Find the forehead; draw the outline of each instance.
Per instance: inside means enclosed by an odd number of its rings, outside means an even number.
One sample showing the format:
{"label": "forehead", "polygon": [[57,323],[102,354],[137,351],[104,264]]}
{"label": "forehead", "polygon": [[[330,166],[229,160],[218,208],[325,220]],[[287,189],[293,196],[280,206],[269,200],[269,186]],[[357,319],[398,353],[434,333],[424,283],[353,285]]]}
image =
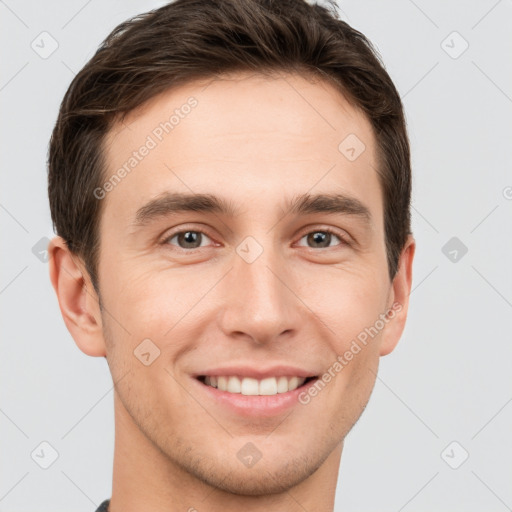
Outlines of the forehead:
{"label": "forehead", "polygon": [[166,191],[209,193],[231,198],[235,195],[241,205],[258,197],[266,203],[286,203],[288,197],[307,192],[346,192],[368,202],[373,216],[379,219],[382,205],[375,152],[375,139],[371,125],[363,113],[352,106],[334,86],[327,82],[290,74],[259,75],[239,72],[213,79],[194,82],[162,93],[126,116],[123,122],[115,125],[106,136],[105,146],[107,169],[104,179],[113,184],[105,198],[104,207],[120,221],[127,225],[144,203]]}

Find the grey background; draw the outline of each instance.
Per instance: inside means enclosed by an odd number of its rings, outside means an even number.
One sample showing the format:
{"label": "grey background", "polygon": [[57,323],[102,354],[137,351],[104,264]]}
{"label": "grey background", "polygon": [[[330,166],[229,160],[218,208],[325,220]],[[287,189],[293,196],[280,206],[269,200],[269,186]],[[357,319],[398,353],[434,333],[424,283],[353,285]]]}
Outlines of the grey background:
{"label": "grey background", "polygon": [[[378,380],[366,411],[345,441],[337,493],[337,511],[503,511],[512,508],[512,342],[510,334],[512,325],[512,174],[511,170],[512,112],[512,1],[458,1],[341,1],[341,17],[369,37],[378,49],[404,100],[413,154],[413,228],[417,243],[409,319],[402,339],[394,352],[382,359]],[[2,52],[0,91],[2,162],[0,197],[2,260],[0,267],[0,306],[2,337],[0,361],[1,397],[0,412],[1,442],[0,511],[93,511],[111,492],[113,453],[113,386],[105,359],[86,357],[75,345],[64,324],[48,274],[48,266],[32,252],[43,237],[53,237],[47,197],[45,161],[48,141],[62,96],[73,78],[110,30],[130,16],[165,3],[139,0],[101,2],[97,0],[45,1],[0,1],[0,36]],[[46,470],[38,465],[50,460],[51,450],[43,445],[44,457],[37,458],[44,440],[58,452],[58,459]],[[50,51],[52,42],[40,32],[47,31],[59,47],[44,59],[30,45],[39,45],[39,51]],[[452,237],[458,237],[455,246],[442,249]],[[466,451],[470,456],[457,470],[450,467],[460,465]],[[461,241],[469,251],[462,256]]]}

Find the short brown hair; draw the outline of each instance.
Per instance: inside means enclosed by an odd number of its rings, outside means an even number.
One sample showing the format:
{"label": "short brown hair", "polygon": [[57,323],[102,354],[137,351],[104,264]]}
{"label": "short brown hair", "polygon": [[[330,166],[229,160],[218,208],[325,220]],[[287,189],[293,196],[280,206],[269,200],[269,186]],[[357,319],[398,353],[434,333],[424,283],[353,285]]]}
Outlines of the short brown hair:
{"label": "short brown hair", "polygon": [[103,42],[95,54],[72,81],[64,97],[50,141],[48,157],[48,192],[54,231],[64,239],[71,252],[81,257],[98,294],[99,223],[102,203],[92,192],[103,183],[107,172],[103,149],[104,138],[113,124],[129,112],[160,93],[198,79],[213,78],[230,71],[284,71],[313,75],[331,81],[354,106],[363,111],[371,123],[377,141],[378,171],[384,199],[384,220],[389,275],[392,280],[398,269],[399,256],[410,232],[410,206],[411,184],[410,150],[402,104],[399,95],[376,50],[364,35],[338,18],[334,1],[327,7],[308,3],[304,0],[178,0],[160,8],[134,17],[116,27]]}

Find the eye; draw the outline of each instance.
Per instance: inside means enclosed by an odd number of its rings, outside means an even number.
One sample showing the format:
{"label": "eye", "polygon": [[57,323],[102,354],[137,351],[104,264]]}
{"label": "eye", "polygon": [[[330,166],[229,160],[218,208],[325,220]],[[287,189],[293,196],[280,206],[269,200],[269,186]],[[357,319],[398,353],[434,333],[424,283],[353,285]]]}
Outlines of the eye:
{"label": "eye", "polygon": [[162,243],[164,244],[177,245],[171,242],[176,239],[179,248],[184,249],[196,249],[204,246],[202,244],[205,238],[211,240],[204,232],[196,230],[185,230],[176,233],[166,238]]}
{"label": "eye", "polygon": [[313,244],[312,248],[326,248],[331,247],[331,242],[333,241],[333,237],[338,239],[342,243],[334,245],[349,245],[347,241],[341,234],[337,234],[334,230],[328,229],[318,230],[312,231],[303,236],[300,240],[306,238],[308,244]]}
{"label": "eye", "polygon": [[[165,238],[161,243],[165,245],[172,245],[180,249],[192,251],[208,245],[208,239],[211,243],[211,239],[204,231],[190,229],[179,231]],[[340,233],[338,233],[331,229],[326,228],[312,231],[302,236],[300,240],[306,239],[306,243],[309,248],[316,249],[326,248],[338,246],[350,245],[347,239]],[[340,243],[331,243],[337,239]],[[305,246],[301,244],[299,246]]]}

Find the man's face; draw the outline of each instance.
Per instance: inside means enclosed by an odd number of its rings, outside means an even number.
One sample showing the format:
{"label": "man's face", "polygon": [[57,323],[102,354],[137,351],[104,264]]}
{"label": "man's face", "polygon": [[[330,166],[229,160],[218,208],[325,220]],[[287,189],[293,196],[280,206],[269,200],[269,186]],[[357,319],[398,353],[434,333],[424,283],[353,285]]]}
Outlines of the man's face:
{"label": "man's face", "polygon": [[[297,400],[316,381],[308,381],[295,391],[284,392],[289,381],[272,377],[320,377],[351,347],[351,343],[391,307],[394,297],[387,266],[383,216],[383,199],[377,174],[376,143],[369,121],[326,82],[312,82],[291,74],[273,78],[239,74],[208,82],[190,84],[157,97],[113,128],[106,143],[107,180],[133,156],[127,175],[113,186],[104,199],[100,230],[101,247],[99,277],[107,358],[116,387],[116,421],[123,421],[123,435],[134,440],[142,432],[173,467],[183,470],[214,486],[235,493],[273,492],[297,484],[315,472],[333,453],[340,453],[343,439],[362,413],[373,387],[380,354],[387,353],[397,340],[387,340],[389,324],[367,342],[355,356],[306,404]],[[210,194],[230,206],[235,212],[183,210],[165,213],[165,208],[141,210],[147,203],[166,194]],[[323,208],[287,212],[295,198],[306,195],[340,195],[350,199],[328,212]],[[258,396],[237,393],[236,379],[230,379],[227,392],[207,385],[203,377],[223,377],[250,377],[245,383],[238,379],[246,393],[274,392],[277,384],[282,393]],[[177,108],[171,128],[161,128]],[[291,379],[292,388],[304,380]]]}

